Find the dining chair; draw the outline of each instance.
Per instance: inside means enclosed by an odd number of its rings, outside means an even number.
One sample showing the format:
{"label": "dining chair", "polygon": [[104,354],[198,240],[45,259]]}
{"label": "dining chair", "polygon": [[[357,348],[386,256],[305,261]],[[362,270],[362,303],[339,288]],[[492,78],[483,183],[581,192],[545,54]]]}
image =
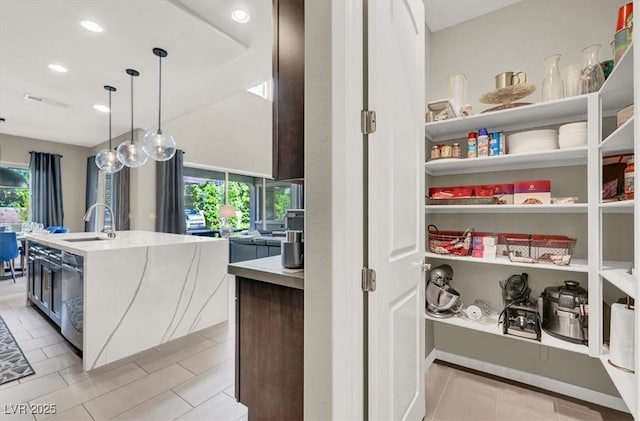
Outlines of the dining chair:
{"label": "dining chair", "polygon": [[3,273],[4,271],[4,263],[8,261],[11,270],[12,276],[14,283],[16,282],[15,274],[14,259],[18,257],[19,253],[17,239],[15,232],[0,232],[0,262],[2,263]]}

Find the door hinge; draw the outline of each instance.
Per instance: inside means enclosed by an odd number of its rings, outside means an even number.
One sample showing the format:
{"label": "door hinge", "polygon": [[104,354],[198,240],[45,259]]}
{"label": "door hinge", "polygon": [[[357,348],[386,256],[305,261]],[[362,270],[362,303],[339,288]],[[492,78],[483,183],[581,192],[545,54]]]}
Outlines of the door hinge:
{"label": "door hinge", "polygon": [[376,130],[376,115],[375,111],[362,110],[361,115],[361,130],[363,134],[373,134]]}
{"label": "door hinge", "polygon": [[422,268],[423,272],[428,273],[431,269],[431,264],[427,263],[427,258],[425,257],[422,262]]}
{"label": "door hinge", "polygon": [[362,288],[363,292],[372,292],[376,290],[376,274],[375,270],[366,267],[362,269]]}

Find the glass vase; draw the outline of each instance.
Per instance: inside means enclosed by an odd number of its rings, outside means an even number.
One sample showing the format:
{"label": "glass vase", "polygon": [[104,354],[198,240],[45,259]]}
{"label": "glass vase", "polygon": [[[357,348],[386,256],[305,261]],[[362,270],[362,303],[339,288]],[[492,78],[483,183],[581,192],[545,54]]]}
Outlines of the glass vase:
{"label": "glass vase", "polygon": [[581,75],[581,87],[580,94],[586,94],[596,92],[601,88],[605,80],[604,73],[600,64],[599,57],[599,50],[602,45],[596,44],[586,47],[583,51],[583,67]]}
{"label": "glass vase", "polygon": [[560,54],[555,54],[549,56],[544,59],[545,67],[545,78],[542,84],[542,102],[564,98],[564,83],[560,76],[559,63],[561,56]]}

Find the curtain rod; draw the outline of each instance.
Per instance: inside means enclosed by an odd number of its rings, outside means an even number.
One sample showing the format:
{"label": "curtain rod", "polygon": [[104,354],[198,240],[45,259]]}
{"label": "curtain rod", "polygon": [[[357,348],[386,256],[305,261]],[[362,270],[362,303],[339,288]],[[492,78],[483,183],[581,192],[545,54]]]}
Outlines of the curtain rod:
{"label": "curtain rod", "polygon": [[56,155],[61,157],[62,159],[63,157],[63,155],[54,153],[42,152],[33,151],[29,151],[30,154],[36,153],[40,153],[52,155]]}

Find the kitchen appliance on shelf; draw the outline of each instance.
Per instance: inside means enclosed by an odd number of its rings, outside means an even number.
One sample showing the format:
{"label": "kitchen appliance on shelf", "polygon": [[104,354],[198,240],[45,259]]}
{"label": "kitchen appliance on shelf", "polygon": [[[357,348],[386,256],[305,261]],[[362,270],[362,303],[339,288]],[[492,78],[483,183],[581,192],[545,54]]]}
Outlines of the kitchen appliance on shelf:
{"label": "kitchen appliance on shelf", "polygon": [[448,284],[452,281],[453,275],[453,269],[448,265],[444,264],[431,269],[426,289],[426,312],[430,315],[437,318],[446,318],[451,317],[462,309],[463,303],[459,293]]}
{"label": "kitchen appliance on shelf", "polygon": [[530,299],[531,290],[528,285],[528,274],[524,273],[513,275],[507,279],[499,283],[502,289],[503,302],[504,308],[499,317],[499,323],[503,323],[503,334],[516,336],[540,341],[541,337],[541,332],[540,319],[536,303]]}
{"label": "kitchen appliance on shelf", "polygon": [[566,280],[563,286],[546,287],[542,294],[543,309],[542,314],[543,321],[542,326],[545,331],[553,336],[570,342],[584,344],[588,344],[588,291],[579,286],[579,282],[571,280]]}

